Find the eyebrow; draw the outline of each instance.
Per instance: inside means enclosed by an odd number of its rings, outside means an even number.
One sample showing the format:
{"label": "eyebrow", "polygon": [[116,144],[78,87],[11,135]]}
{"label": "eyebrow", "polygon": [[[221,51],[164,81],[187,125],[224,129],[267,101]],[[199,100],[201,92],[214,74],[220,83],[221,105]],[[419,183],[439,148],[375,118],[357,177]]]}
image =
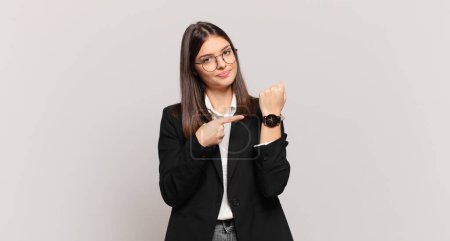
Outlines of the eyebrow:
{"label": "eyebrow", "polygon": [[[201,58],[205,56],[210,56],[214,54],[206,54],[199,57],[200,58]],[[225,50],[226,48],[230,47],[230,44],[228,44],[228,45],[224,47],[221,51]]]}

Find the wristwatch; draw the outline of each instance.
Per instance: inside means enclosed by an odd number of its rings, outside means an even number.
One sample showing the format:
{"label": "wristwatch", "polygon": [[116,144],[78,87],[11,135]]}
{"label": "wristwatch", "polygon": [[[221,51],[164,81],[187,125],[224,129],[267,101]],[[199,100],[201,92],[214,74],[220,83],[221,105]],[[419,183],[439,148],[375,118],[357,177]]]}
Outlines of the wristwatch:
{"label": "wristwatch", "polygon": [[271,127],[275,127],[279,125],[280,125],[281,121],[285,119],[285,117],[281,114],[278,116],[274,114],[268,114],[267,116],[263,116],[263,121],[262,121],[264,125],[273,128]]}

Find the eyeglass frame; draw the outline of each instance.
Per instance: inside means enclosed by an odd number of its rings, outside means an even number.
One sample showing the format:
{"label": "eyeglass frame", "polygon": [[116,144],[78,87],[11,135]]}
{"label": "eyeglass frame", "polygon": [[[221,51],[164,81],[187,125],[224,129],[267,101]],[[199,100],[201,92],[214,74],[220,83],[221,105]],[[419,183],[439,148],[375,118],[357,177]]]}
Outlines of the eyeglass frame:
{"label": "eyeglass frame", "polygon": [[[208,72],[212,72],[216,70],[218,66],[218,62],[217,57],[222,56],[223,61],[228,64],[230,64],[235,63],[237,59],[236,56],[235,57],[235,61],[231,63],[228,63],[225,59],[223,55],[226,50],[228,50],[227,48],[225,51],[220,54],[215,56],[210,56],[213,57],[214,57],[216,66],[214,70],[210,71],[206,70],[204,66],[203,67],[203,63],[193,62],[196,64],[201,64],[203,69]],[[233,53],[235,56],[238,49],[230,47],[233,52]]]}

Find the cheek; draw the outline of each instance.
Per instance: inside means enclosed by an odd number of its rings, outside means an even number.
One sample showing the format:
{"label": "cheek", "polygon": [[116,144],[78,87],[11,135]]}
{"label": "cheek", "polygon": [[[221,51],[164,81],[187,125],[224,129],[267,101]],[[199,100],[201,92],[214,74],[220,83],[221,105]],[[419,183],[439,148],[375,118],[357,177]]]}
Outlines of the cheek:
{"label": "cheek", "polygon": [[207,72],[202,69],[200,70],[198,70],[198,72],[202,80],[206,83],[210,83],[214,82],[215,77],[214,72]]}
{"label": "cheek", "polygon": [[232,71],[235,76],[237,73],[238,67],[236,63],[235,64],[234,62]]}
{"label": "cheek", "polygon": [[203,74],[203,70],[201,66],[199,65],[195,65],[195,67],[194,68],[197,74],[202,75]]}
{"label": "cheek", "polygon": [[202,77],[207,77],[211,74],[210,73],[204,70],[201,66],[199,67],[196,66],[195,68],[197,73]]}

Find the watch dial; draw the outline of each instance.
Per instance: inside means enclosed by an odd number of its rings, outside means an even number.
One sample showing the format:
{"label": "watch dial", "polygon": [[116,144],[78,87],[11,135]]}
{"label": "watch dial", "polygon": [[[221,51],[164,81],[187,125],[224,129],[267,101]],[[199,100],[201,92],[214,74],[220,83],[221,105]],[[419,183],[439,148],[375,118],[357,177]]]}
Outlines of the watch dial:
{"label": "watch dial", "polygon": [[278,121],[277,116],[276,116],[272,114],[268,114],[270,115],[266,116],[266,125],[270,127],[273,127],[277,125],[278,123]]}

